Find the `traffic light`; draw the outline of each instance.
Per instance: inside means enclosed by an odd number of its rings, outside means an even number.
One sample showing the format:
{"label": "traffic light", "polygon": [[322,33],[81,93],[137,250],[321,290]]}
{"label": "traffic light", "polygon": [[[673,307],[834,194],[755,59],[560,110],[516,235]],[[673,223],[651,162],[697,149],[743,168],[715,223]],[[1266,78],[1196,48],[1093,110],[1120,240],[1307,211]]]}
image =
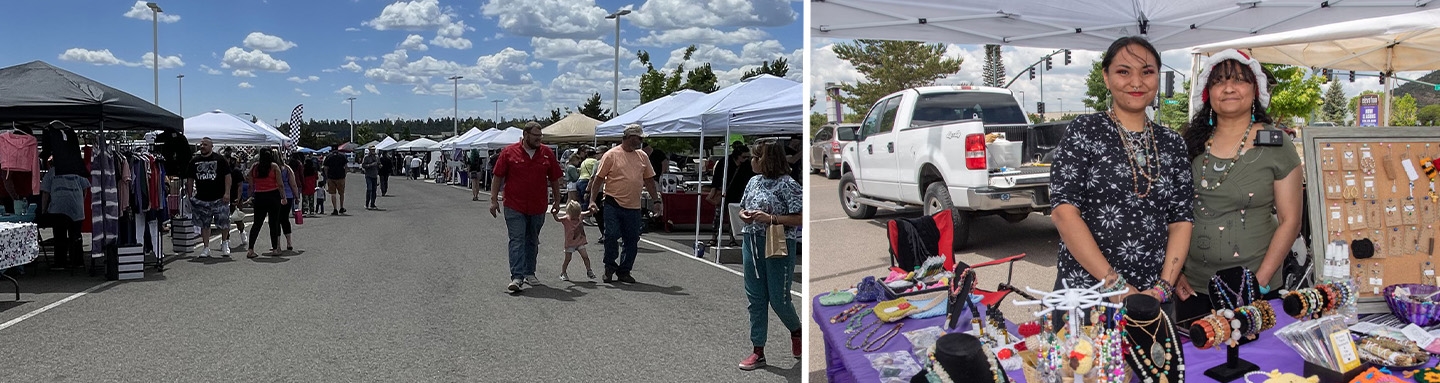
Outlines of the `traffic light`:
{"label": "traffic light", "polygon": [[1173,71],[1165,71],[1165,98],[1169,98],[1173,97],[1174,93],[1174,83],[1173,83],[1175,72]]}
{"label": "traffic light", "polygon": [[1333,70],[1331,69],[1322,69],[1323,76],[1325,77],[1327,82],[1330,81],[1334,80],[1333,75]]}
{"label": "traffic light", "polygon": [[1355,80],[1355,71],[1351,70],[1353,71],[1349,71],[1349,82],[1353,83]]}
{"label": "traffic light", "polygon": [[1045,61],[1045,66],[1047,71],[1052,69],[1052,57],[1050,56],[1046,56]]}
{"label": "traffic light", "polygon": [[1068,49],[1064,51],[1064,64],[1068,66],[1072,63],[1071,57],[1071,53]]}
{"label": "traffic light", "polygon": [[1032,68],[1029,68],[1029,77],[1032,81],[1033,80],[1036,78],[1036,71],[1034,67],[1030,67]]}
{"label": "traffic light", "polygon": [[1043,115],[1045,112],[1045,103],[1043,102],[1037,102],[1037,114],[1039,114]]}
{"label": "traffic light", "polygon": [[1386,78],[1387,74],[1383,72],[1381,72],[1378,77],[1379,77],[1379,83],[1380,85],[1384,85],[1386,81]]}

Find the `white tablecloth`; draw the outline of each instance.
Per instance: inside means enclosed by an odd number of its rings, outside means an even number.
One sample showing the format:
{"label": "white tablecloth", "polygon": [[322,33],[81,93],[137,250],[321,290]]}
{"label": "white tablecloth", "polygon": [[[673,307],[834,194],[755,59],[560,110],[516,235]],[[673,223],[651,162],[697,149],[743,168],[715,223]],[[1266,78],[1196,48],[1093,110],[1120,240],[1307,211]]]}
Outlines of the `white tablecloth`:
{"label": "white tablecloth", "polygon": [[0,222],[0,270],[29,263],[35,260],[39,255],[38,226],[33,223],[16,223]]}

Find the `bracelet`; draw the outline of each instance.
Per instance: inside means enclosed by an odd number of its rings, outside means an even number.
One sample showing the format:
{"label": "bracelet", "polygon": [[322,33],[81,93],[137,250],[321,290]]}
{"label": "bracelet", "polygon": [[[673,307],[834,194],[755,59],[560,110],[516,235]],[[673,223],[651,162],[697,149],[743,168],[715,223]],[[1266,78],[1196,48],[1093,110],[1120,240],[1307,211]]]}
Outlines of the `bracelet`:
{"label": "bracelet", "polygon": [[1215,343],[1215,331],[1211,322],[1207,320],[1199,320],[1193,323],[1200,327],[1205,332],[1207,341],[1202,344],[1196,345],[1200,349],[1207,349],[1213,347]]}
{"label": "bracelet", "polygon": [[1261,295],[1265,295],[1269,293],[1271,289],[1268,285],[1263,285],[1265,286],[1260,286],[1259,290]]}
{"label": "bracelet", "polygon": [[1302,293],[1298,290],[1294,290],[1287,294],[1287,300],[1290,296],[1294,296],[1300,305],[1300,310],[1293,315],[1292,316],[1297,319],[1303,317],[1308,309],[1308,304]]}
{"label": "bracelet", "polygon": [[1111,274],[1116,274],[1116,279],[1112,282],[1101,289],[1101,292],[1104,293],[1118,291],[1124,288],[1126,284],[1126,280],[1123,275],[1120,275],[1112,270]]}
{"label": "bracelet", "polygon": [[1160,277],[1152,288],[1152,289],[1156,290],[1159,296],[1159,300],[1164,303],[1170,300],[1170,296],[1174,294],[1175,290],[1172,284]]}

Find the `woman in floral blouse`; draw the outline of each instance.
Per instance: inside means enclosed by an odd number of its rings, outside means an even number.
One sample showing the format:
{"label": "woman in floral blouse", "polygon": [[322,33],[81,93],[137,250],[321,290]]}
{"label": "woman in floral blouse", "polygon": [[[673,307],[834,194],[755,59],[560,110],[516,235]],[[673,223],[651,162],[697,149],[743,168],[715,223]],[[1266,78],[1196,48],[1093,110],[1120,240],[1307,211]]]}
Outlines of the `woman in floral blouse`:
{"label": "woman in floral blouse", "polygon": [[[766,366],[763,348],[766,343],[768,324],[768,307],[773,309],[781,321],[791,332],[792,353],[798,359],[801,354],[800,320],[789,296],[795,264],[795,254],[799,254],[800,229],[803,205],[802,186],[789,176],[790,168],[786,159],[785,146],[776,140],[759,144],[754,150],[750,165],[757,175],[750,179],[742,196],[740,218],[744,222],[742,251],[745,290],[747,295],[753,352],[739,364],[739,368],[747,371]],[[770,259],[764,255],[768,227],[773,224],[785,225],[787,256]]]}
{"label": "woman in floral blouse", "polygon": [[1056,286],[1089,287],[1101,281],[1103,292],[1129,288],[1128,292],[1113,298],[1117,302],[1130,294],[1147,294],[1163,300],[1168,297],[1184,263],[1192,228],[1192,203],[1194,195],[1190,163],[1185,144],[1179,134],[1148,119],[1144,109],[1156,96],[1158,86],[1159,56],[1154,47],[1141,37],[1126,37],[1115,41],[1106,52],[1102,62],[1105,83],[1110,92],[1112,106],[1109,111],[1080,116],[1069,124],[1065,137],[1057,150],[1052,172],[1051,196],[1053,220],[1061,236]]}

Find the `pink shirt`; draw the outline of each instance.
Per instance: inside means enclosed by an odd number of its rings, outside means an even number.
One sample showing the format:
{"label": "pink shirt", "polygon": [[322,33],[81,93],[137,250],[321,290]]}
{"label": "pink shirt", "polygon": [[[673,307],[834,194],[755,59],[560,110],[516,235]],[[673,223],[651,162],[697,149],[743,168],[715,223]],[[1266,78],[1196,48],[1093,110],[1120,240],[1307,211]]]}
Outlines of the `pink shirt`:
{"label": "pink shirt", "polygon": [[32,181],[31,190],[38,191],[40,177],[38,173],[39,167],[38,145],[36,137],[12,132],[0,133],[0,169],[8,171],[17,171],[28,172],[32,174]]}
{"label": "pink shirt", "polygon": [[561,216],[560,222],[564,228],[565,238],[564,247],[569,248],[584,245],[587,243],[586,235],[579,217],[575,217]]}

